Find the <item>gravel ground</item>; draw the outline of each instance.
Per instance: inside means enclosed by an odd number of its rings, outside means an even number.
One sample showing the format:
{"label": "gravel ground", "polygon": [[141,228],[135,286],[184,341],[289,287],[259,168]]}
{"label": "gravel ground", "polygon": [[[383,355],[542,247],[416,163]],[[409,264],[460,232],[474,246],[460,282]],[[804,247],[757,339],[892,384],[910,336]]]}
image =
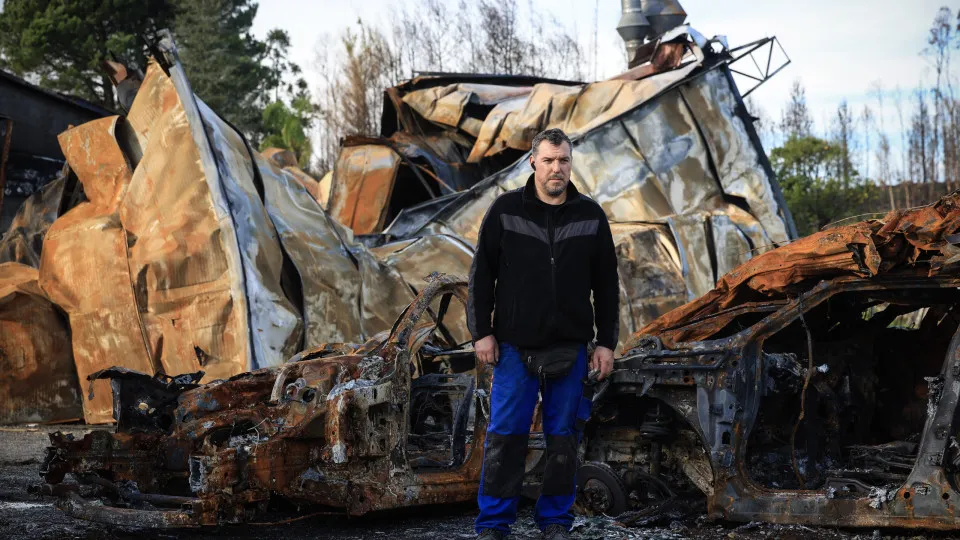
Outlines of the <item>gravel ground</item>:
{"label": "gravel ground", "polygon": [[[27,492],[28,487],[39,482],[37,468],[39,459],[48,441],[47,434],[58,429],[79,433],[85,431],[84,426],[0,427],[0,539],[20,540],[73,539],[117,539],[142,538],[179,540],[209,538],[282,539],[286,540],[335,538],[347,540],[371,538],[386,540],[415,538],[419,539],[456,540],[473,538],[472,525],[476,512],[475,506],[467,505],[422,508],[371,515],[352,519],[324,517],[311,518],[289,524],[261,526],[244,525],[201,530],[156,530],[117,528],[73,519],[56,510],[53,498],[41,498]],[[921,532],[815,529],[799,526],[782,526],[754,523],[749,524],[711,523],[702,517],[670,522],[668,526],[624,528],[607,518],[577,518],[573,537],[584,540],[619,539],[707,540],[732,539],[752,540],[816,538],[826,540],[920,539],[934,537]],[[523,508],[512,538],[519,540],[540,538],[532,524],[532,507]],[[960,535],[936,535],[937,538],[960,538]]]}

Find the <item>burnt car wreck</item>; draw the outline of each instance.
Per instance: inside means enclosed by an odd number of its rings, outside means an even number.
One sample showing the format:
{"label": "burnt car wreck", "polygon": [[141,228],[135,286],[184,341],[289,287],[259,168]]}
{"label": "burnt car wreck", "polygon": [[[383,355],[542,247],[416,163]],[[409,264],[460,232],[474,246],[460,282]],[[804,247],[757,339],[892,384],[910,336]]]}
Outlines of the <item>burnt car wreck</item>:
{"label": "burnt car wreck", "polygon": [[[599,411],[594,438],[618,431],[641,437],[654,426],[648,446],[663,446],[663,460],[651,459],[648,470],[680,470],[706,494],[709,513],[731,520],[833,526],[956,529],[960,456],[956,419],[960,379],[957,256],[960,196],[953,194],[928,207],[889,213],[885,218],[823,231],[755,258],[726,275],[711,293],[656,320],[635,336],[616,369]],[[636,464],[628,458],[616,461],[625,471]]]}
{"label": "burnt car wreck", "polygon": [[[482,409],[490,371],[474,365],[474,354],[451,340],[443,321],[451,301],[466,302],[466,284],[451,277],[435,276],[397,321],[392,330],[361,344],[331,344],[300,353],[285,364],[199,385],[201,373],[176,377],[150,376],[115,367],[90,376],[91,380],[110,379],[115,402],[116,432],[95,431],[79,439],[57,432],[41,467],[45,493],[63,495],[61,508],[72,516],[111,524],[174,528],[247,521],[267,509],[272,498],[352,515],[405,506],[468,501],[475,497],[479,481],[486,416]],[[84,496],[104,496],[109,505],[88,503]],[[68,472],[78,483],[60,483]]]}

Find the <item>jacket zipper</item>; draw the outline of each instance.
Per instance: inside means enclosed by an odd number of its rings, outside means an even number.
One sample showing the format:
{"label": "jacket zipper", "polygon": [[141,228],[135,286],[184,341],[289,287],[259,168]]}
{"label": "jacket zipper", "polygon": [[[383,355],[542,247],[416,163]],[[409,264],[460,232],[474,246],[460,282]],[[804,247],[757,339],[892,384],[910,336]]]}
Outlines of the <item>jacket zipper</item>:
{"label": "jacket zipper", "polygon": [[557,309],[556,273],[556,271],[554,248],[554,227],[552,211],[548,209],[547,213],[548,235],[551,269],[551,279],[553,302],[553,310]]}

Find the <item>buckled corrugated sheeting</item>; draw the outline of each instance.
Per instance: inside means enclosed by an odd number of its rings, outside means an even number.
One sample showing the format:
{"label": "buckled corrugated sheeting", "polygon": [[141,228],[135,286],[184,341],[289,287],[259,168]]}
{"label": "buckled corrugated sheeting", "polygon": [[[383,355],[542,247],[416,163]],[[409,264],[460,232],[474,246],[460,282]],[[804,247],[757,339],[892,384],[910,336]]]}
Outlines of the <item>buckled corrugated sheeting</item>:
{"label": "buckled corrugated sheeting", "polygon": [[276,228],[285,251],[298,271],[303,300],[301,309],[305,327],[305,349],[329,342],[342,342],[362,340],[390,327],[400,310],[413,299],[413,295],[398,273],[372,256],[365,248],[354,241],[352,232],[330,218],[311,195],[285,170],[280,170],[258,155],[256,161],[264,185],[264,204],[272,222]]}
{"label": "buckled corrugated sheeting", "polygon": [[[534,123],[537,129],[557,125],[573,131],[573,183],[603,206],[611,222],[619,254],[634,256],[641,252],[661,253],[666,243],[672,256],[660,256],[644,261],[642,273],[635,261],[621,261],[621,288],[626,301],[620,315],[623,339],[668,310],[711,290],[720,276],[760,252],[790,240],[792,227],[752,127],[745,124],[735,89],[722,63],[716,63],[696,72],[693,64],[638,81],[614,81],[593,84],[577,89],[555,85],[536,85],[528,100],[543,99],[550,88],[575,97],[563,122]],[[400,217],[390,230],[403,230],[400,238],[428,233],[448,234],[475,246],[480,221],[494,198],[505,191],[522,187],[531,173],[526,156],[449,202],[420,227],[412,227]],[[616,235],[619,226],[642,225],[657,234]],[[604,106],[603,122],[588,120],[587,108],[599,115]],[[671,286],[662,285],[682,276],[682,294]],[[670,290],[669,294],[648,294],[646,290]],[[446,266],[444,272],[465,272]],[[551,105],[550,115],[558,111]]]}
{"label": "buckled corrugated sheeting", "polygon": [[[723,312],[734,306],[755,302],[788,299],[799,284],[845,276],[872,277],[896,271],[915,271],[919,277],[930,277],[946,271],[955,272],[960,258],[960,236],[960,194],[953,193],[930,205],[914,209],[892,211],[883,218],[827,229],[756,257],[723,276],[714,288],[701,297],[663,316],[641,329],[624,348],[630,349],[645,335],[657,335],[668,347],[682,342],[703,340],[727,324],[734,315],[724,316]],[[719,313],[709,322],[704,320]]]}

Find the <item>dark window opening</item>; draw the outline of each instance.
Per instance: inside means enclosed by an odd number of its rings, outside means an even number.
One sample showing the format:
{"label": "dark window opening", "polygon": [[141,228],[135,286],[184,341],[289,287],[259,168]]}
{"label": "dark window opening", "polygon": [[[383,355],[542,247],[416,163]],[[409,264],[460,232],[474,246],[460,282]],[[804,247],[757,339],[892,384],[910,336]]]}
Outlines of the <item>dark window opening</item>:
{"label": "dark window opening", "polygon": [[476,412],[476,360],[465,325],[465,307],[456,295],[449,294],[435,297],[416,326],[412,341],[419,344],[412,352],[412,367],[415,377],[411,385],[409,416],[409,430],[406,448],[410,465],[415,469],[447,469],[459,467],[468,459],[473,441]]}
{"label": "dark window opening", "polygon": [[433,177],[435,173],[426,161],[420,158],[416,158],[409,160],[404,160],[399,167],[388,206],[387,214],[383,226],[388,227],[402,210],[437,197],[441,192],[439,184]]}
{"label": "dark window opening", "polygon": [[[908,290],[840,293],[821,303],[766,340],[763,347],[765,369],[764,394],[747,446],[747,467],[753,479],[766,487],[796,489],[833,489],[836,496],[862,496],[873,486],[899,485],[912,468],[927,416],[929,379],[939,375],[960,319],[960,296],[956,289],[912,289]],[[798,424],[803,388],[809,372],[802,419]],[[812,338],[812,362],[809,356],[805,323]]]}

